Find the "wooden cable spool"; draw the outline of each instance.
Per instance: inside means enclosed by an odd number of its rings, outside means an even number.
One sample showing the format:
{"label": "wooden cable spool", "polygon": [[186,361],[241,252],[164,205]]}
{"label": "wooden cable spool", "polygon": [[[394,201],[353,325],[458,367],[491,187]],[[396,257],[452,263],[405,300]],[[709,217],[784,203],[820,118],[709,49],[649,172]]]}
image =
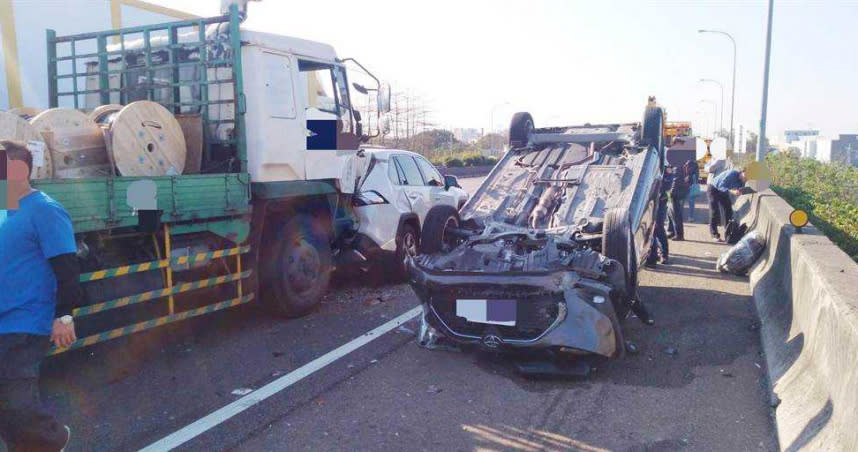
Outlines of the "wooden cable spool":
{"label": "wooden cable spool", "polygon": [[148,101],[138,101],[125,106],[117,113],[111,116],[112,154],[117,168],[122,176],[157,176],[182,174],[186,160],[186,145],[181,126],[173,115],[165,108],[156,102]]}
{"label": "wooden cable spool", "polygon": [[104,177],[112,174],[112,167],[107,153],[103,134],[99,125],[85,114],[77,110],[64,108],[57,108],[47,110],[32,118],[30,122],[34,128],[43,134],[50,150],[54,167],[54,177],[61,179],[72,179],[94,177]]}
{"label": "wooden cable spool", "polygon": [[[44,143],[45,140],[40,132],[28,122],[16,114],[9,112],[0,112],[0,139],[19,141],[27,143],[31,141],[40,142]],[[50,179],[53,175],[53,166],[52,157],[47,147],[43,147],[44,151],[42,155],[33,155],[34,159],[31,175],[31,179]]]}
{"label": "wooden cable spool", "polygon": [[124,106],[117,104],[109,104],[103,105],[97,107],[87,115],[94,121],[99,124],[109,124],[112,120],[110,116],[120,111]]}

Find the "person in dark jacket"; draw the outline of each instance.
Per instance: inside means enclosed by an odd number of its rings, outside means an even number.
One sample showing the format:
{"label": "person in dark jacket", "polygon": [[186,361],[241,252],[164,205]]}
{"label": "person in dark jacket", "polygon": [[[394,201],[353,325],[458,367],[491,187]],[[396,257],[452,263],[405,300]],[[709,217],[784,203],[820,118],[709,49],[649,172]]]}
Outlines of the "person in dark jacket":
{"label": "person in dark jacket", "polygon": [[41,404],[38,381],[41,361],[49,350],[52,341],[58,348],[69,347],[76,339],[72,310],[80,299],[79,270],[76,254],[77,248],[69,215],[62,206],[46,194],[31,187],[29,181],[34,160],[25,143],[0,140],[0,177],[6,185],[2,207],[8,215],[0,225],[0,437],[10,451],[57,451],[65,448],[70,437],[70,429],[57,421]]}
{"label": "person in dark jacket", "polygon": [[717,227],[720,222],[720,210],[723,209],[725,217],[724,221],[726,225],[732,218],[733,211],[729,194],[732,192],[737,195],[739,194],[739,189],[744,186],[747,180],[746,173],[742,170],[731,169],[722,172],[715,176],[707,187],[710,207],[710,232],[713,240],[721,242],[722,240]]}
{"label": "person in dark jacket", "polygon": [[673,188],[674,183],[675,169],[672,167],[667,167],[664,172],[659,194],[656,216],[650,250],[646,262],[646,266],[651,267],[655,267],[656,263],[669,264],[669,249],[667,235],[665,229],[665,223],[667,216],[669,194]]}
{"label": "person in dark jacket", "polygon": [[684,240],[684,228],[683,205],[691,190],[692,185],[696,183],[698,170],[696,162],[689,160],[676,170],[673,186],[670,192],[670,201],[668,205],[668,238],[679,241]]}

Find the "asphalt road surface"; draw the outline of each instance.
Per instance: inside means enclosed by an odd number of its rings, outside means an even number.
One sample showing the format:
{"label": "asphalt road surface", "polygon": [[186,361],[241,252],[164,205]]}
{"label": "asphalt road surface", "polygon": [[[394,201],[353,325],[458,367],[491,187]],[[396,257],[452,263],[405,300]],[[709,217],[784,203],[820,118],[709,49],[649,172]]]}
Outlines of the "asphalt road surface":
{"label": "asphalt road surface", "polygon": [[[626,324],[626,335],[640,350],[616,361],[590,360],[594,370],[588,377],[537,379],[521,377],[507,357],[488,354],[423,350],[414,343],[415,320],[397,326],[390,323],[418,305],[409,285],[366,286],[354,277],[340,277],[318,312],[294,321],[275,318],[255,306],[240,307],[48,359],[43,367],[45,400],[74,431],[70,451],[161,449],[180,443],[178,450],[237,450],[241,451],[338,450],[777,450],[755,313],[746,279],[719,275],[712,267],[725,246],[708,242],[703,220],[706,212],[698,208],[697,223],[688,225],[686,242],[671,242],[672,264],[641,273],[642,293],[656,317],[656,326],[648,327],[631,318]],[[480,180],[461,180],[462,186],[473,191]],[[363,335],[382,326],[389,331]]]}

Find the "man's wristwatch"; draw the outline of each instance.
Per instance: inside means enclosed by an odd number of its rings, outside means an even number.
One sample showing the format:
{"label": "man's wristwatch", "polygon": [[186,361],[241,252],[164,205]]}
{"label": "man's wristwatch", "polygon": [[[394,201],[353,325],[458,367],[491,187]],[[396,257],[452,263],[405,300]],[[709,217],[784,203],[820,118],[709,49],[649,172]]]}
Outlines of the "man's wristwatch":
{"label": "man's wristwatch", "polygon": [[61,324],[66,325],[71,325],[73,322],[73,317],[70,315],[64,315],[58,318]]}

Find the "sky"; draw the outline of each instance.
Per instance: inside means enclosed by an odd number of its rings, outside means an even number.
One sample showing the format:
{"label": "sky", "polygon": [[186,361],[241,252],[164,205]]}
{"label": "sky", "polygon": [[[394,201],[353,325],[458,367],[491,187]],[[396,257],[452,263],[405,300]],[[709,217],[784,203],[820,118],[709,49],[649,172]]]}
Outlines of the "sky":
{"label": "sky", "polygon": [[[725,36],[697,33],[698,28],[728,31],[737,41],[735,124],[755,131],[759,129],[765,45],[767,2],[758,0],[685,1],[667,0],[613,1],[533,0],[527,1],[441,0],[423,1],[355,0],[267,0],[250,4],[247,27],[333,44],[340,58],[355,57],[397,90],[411,90],[429,101],[433,122],[445,127],[503,128],[516,111],[531,111],[537,126],[640,120],[647,96],[655,95],[668,114],[668,120],[691,120],[696,130],[708,131],[721,120],[721,91],[715,83],[699,83],[700,78],[716,79],[724,85],[723,128],[729,129],[733,47]],[[858,0],[793,1],[775,0],[768,116],[769,138],[780,136],[785,129],[815,128],[833,138],[839,133],[858,133]],[[220,0],[154,0],[153,2],[205,16],[218,14]]]}

